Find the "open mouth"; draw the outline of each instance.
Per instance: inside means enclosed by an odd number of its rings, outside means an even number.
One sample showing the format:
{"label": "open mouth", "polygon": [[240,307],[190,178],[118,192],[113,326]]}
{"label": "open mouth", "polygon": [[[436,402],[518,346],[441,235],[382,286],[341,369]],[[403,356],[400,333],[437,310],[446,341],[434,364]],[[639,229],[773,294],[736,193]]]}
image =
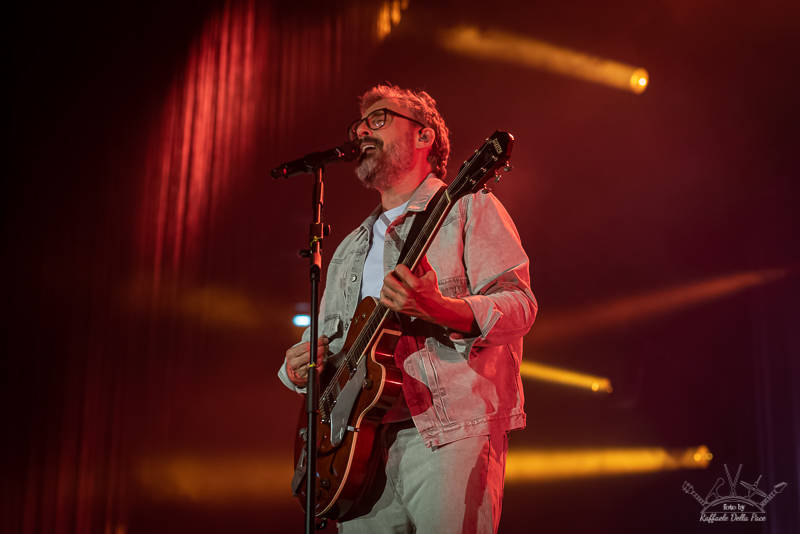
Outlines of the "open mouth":
{"label": "open mouth", "polygon": [[378,142],[369,140],[363,140],[360,145],[359,161],[363,160],[371,154],[377,151],[379,147]]}

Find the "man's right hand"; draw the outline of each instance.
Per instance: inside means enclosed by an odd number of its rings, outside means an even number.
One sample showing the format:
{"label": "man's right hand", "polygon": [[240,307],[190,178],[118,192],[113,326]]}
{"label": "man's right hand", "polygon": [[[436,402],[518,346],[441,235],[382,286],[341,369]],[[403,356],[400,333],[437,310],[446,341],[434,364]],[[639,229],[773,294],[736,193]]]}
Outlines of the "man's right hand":
{"label": "man's right hand", "polygon": [[[286,352],[286,368],[287,374],[292,383],[299,387],[306,387],[308,379],[308,365],[310,349],[310,343],[306,342],[290,348]],[[327,337],[323,336],[318,338],[317,365],[318,372],[322,371],[324,364],[324,358],[328,351],[328,347],[329,341]]]}

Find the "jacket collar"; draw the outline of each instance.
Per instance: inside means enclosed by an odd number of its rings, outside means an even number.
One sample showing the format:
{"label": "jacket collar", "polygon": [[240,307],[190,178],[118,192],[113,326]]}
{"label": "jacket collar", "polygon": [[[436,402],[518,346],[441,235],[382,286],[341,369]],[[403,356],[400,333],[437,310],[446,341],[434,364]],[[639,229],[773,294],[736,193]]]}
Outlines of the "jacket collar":
{"label": "jacket collar", "polygon": [[[439,189],[446,184],[431,172],[418,186],[412,194],[407,205],[406,212],[423,212],[427,207],[429,202]],[[375,221],[383,211],[382,206],[379,204],[361,224],[360,226],[371,233]]]}
{"label": "jacket collar", "polygon": [[411,197],[406,211],[423,212],[427,207],[429,202],[439,189],[446,184],[431,172],[420,184],[414,192]]}

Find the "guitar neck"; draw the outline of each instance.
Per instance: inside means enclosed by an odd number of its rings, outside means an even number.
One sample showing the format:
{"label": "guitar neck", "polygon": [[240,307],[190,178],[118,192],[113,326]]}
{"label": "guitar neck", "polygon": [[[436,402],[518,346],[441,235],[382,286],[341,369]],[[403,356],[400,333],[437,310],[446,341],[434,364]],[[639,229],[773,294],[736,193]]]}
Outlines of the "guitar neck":
{"label": "guitar neck", "polygon": [[[403,264],[411,270],[415,269],[426,253],[449,211],[453,203],[445,190],[443,194],[434,196],[436,202],[427,213],[426,221],[416,236],[408,236],[413,240],[411,246],[406,249],[398,264]],[[389,308],[379,302],[362,330],[361,334],[352,347],[348,356],[348,363],[354,368],[364,351],[369,341],[382,326],[389,314]]]}

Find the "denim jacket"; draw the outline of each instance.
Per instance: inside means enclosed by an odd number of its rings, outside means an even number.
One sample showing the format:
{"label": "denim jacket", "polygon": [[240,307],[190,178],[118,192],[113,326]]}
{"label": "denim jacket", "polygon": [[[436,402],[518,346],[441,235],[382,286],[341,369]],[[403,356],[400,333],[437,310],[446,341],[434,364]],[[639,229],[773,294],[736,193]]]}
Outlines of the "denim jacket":
{"label": "denim jacket", "polygon": [[[491,194],[476,193],[462,197],[451,209],[427,253],[427,260],[437,275],[439,288],[444,296],[464,299],[470,306],[479,330],[474,337],[461,338],[440,327],[415,319],[405,321],[409,333],[401,338],[395,353],[396,362],[403,372],[403,394],[417,429],[427,446],[438,446],[467,437],[503,432],[525,426],[524,399],[519,367],[522,356],[522,337],[531,329],[537,310],[537,303],[530,289],[529,263],[512,220],[498,200]],[[330,338],[330,355],[340,352],[359,298],[363,266],[369,249],[372,226],[381,211],[380,205],[366,220],[343,240],[330,260],[320,311],[320,334]],[[385,275],[395,267],[415,215],[425,210],[431,198],[444,183],[430,174],[413,193],[405,212],[387,228],[384,253]],[[286,386],[301,393],[287,378],[284,361],[278,375]],[[310,333],[306,328],[301,342],[308,341]]]}

